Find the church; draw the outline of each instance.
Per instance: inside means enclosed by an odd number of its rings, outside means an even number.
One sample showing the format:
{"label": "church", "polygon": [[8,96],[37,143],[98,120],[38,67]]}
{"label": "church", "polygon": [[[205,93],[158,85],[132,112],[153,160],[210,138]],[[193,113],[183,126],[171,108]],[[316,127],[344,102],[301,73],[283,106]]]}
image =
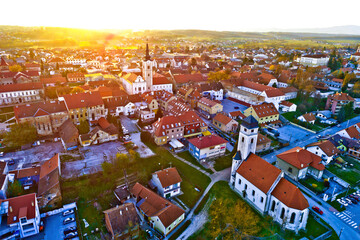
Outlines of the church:
{"label": "church", "polygon": [[240,128],[237,152],[233,158],[232,163],[230,181],[230,186],[245,200],[254,208],[263,215],[269,215],[284,228],[297,232],[302,229],[305,230],[309,212],[309,203],[301,191],[294,185],[284,178],[284,173],[279,169],[255,154],[258,132],[258,123],[253,116],[249,116],[242,121]]}
{"label": "church", "polygon": [[145,58],[142,62],[142,74],[138,75],[134,73],[129,73],[125,75],[121,78],[125,91],[130,95],[135,94],[141,94],[145,92],[150,92],[160,90],[165,90],[172,93],[172,83],[168,79],[164,77],[160,77],[154,78],[153,70],[156,65],[156,61],[152,60],[151,59],[149,48],[148,44],[146,44],[146,51]]}

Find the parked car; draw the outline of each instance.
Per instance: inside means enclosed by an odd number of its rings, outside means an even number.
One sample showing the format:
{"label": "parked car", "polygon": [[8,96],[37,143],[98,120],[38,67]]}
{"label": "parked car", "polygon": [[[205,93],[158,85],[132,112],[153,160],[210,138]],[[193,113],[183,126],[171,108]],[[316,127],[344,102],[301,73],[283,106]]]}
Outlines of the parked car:
{"label": "parked car", "polygon": [[337,199],[337,201],[341,204],[346,207],[347,206],[348,206],[347,202],[346,202],[341,199]]}
{"label": "parked car", "polygon": [[70,210],[67,210],[63,212],[63,216],[66,216],[71,214],[75,212],[74,211],[73,209],[68,209]]}
{"label": "parked car", "polygon": [[75,221],[76,220],[72,217],[70,217],[65,219],[64,218],[63,224],[67,224]]}
{"label": "parked car", "polygon": [[71,232],[65,235],[65,239],[70,239],[74,238],[78,236],[78,233],[76,232]]}
{"label": "parked car", "polygon": [[348,199],[354,204],[358,204],[358,201],[356,199],[349,197]]}
{"label": "parked car", "polygon": [[8,163],[8,165],[14,165],[15,163],[16,162],[12,159],[10,159]]}
{"label": "parked car", "polygon": [[4,156],[4,152],[0,152],[0,157]]}
{"label": "parked car", "polygon": [[64,235],[69,234],[67,233],[73,232],[77,230],[77,227],[75,226],[71,227],[66,228],[63,232],[64,232]]}
{"label": "parked car", "polygon": [[343,198],[341,199],[349,204],[352,204],[351,200],[350,200],[346,198]]}
{"label": "parked car", "polygon": [[359,196],[355,194],[351,194],[350,197],[352,197],[358,200],[360,200],[360,196]]}

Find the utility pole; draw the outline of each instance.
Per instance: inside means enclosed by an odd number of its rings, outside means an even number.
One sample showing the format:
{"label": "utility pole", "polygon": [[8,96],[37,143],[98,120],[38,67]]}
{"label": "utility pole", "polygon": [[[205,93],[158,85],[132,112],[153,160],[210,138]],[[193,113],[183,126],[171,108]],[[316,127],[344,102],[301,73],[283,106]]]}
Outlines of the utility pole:
{"label": "utility pole", "polygon": [[339,239],[340,239],[342,232],[344,228],[341,228],[339,235]]}

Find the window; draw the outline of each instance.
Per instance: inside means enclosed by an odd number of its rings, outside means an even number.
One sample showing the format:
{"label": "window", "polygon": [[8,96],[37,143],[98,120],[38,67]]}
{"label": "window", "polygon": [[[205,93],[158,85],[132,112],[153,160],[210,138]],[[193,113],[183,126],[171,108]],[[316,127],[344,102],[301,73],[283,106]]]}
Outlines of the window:
{"label": "window", "polygon": [[252,196],[255,196],[255,191],[253,189],[252,193]]}
{"label": "window", "polygon": [[239,179],[238,182],[239,185],[241,185],[241,179]]}
{"label": "window", "polygon": [[285,210],[286,209],[282,208],[280,218],[283,219],[284,219]]}
{"label": "window", "polygon": [[244,137],[242,137],[242,142],[244,142]]}
{"label": "window", "polygon": [[260,202],[263,203],[264,199],[265,198],[261,197]]}
{"label": "window", "polygon": [[288,169],[289,174],[290,173],[292,173],[292,168],[290,166]]}
{"label": "window", "polygon": [[251,142],[252,145],[254,143],[254,139],[252,137]]}
{"label": "window", "polygon": [[271,207],[271,211],[274,212],[275,208],[275,201],[273,199]]}
{"label": "window", "polygon": [[291,215],[290,220],[290,224],[293,224],[295,220],[295,213],[294,211]]}
{"label": "window", "polygon": [[247,185],[246,183],[244,189],[246,190],[247,189]]}

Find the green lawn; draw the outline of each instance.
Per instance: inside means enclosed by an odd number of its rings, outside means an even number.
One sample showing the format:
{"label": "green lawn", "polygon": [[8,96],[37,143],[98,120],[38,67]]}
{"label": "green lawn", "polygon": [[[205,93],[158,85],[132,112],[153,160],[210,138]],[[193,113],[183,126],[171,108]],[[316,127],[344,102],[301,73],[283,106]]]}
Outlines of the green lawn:
{"label": "green lawn", "polygon": [[347,155],[345,156],[341,156],[342,159],[349,163],[354,165],[353,167],[358,170],[360,171],[360,162],[352,157]]}
{"label": "green lawn", "polygon": [[[327,229],[316,221],[312,215],[309,215],[307,226],[307,231],[302,231],[296,236],[294,232],[281,230],[280,225],[272,221],[271,217],[265,217],[265,218],[261,216],[247,204],[245,205],[254,213],[261,217],[261,221],[257,224],[262,227],[260,231],[257,235],[257,237],[268,237],[273,235],[277,233],[285,239],[300,239],[303,237],[307,237],[311,240],[310,236],[315,237],[319,236],[327,231]],[[209,199],[214,200],[219,200],[220,198],[229,199],[234,203],[237,201],[243,201],[235,192],[231,190],[227,182],[222,181],[214,184],[214,185],[195,211],[195,215],[199,213],[205,205]],[[211,226],[210,222],[207,222],[203,228],[188,239],[210,239],[208,233],[209,229]],[[334,239],[338,239],[334,232]]]}
{"label": "green lawn", "polygon": [[[310,178],[300,180],[301,185],[302,184],[311,190],[316,193],[321,193],[323,192],[325,188],[324,183],[323,181],[318,181],[315,179],[311,177],[308,177]],[[315,184],[316,186],[312,185]]]}
{"label": "green lawn", "polygon": [[339,177],[340,178],[352,185],[355,185],[360,179],[360,173],[357,171],[350,168],[347,168],[344,170],[338,167],[333,164],[330,164],[326,166],[327,170],[328,170]]}
{"label": "green lawn", "polygon": [[198,160],[197,160],[191,155],[189,151],[185,151],[177,153],[178,156],[184,159],[193,164],[210,173],[210,174],[213,173],[211,170],[207,169],[200,164]]}
{"label": "green lawn", "polygon": [[231,167],[232,161],[232,157],[233,157],[231,153],[227,151],[225,155],[220,157],[215,160],[214,168],[216,171],[220,171],[227,168]]}

